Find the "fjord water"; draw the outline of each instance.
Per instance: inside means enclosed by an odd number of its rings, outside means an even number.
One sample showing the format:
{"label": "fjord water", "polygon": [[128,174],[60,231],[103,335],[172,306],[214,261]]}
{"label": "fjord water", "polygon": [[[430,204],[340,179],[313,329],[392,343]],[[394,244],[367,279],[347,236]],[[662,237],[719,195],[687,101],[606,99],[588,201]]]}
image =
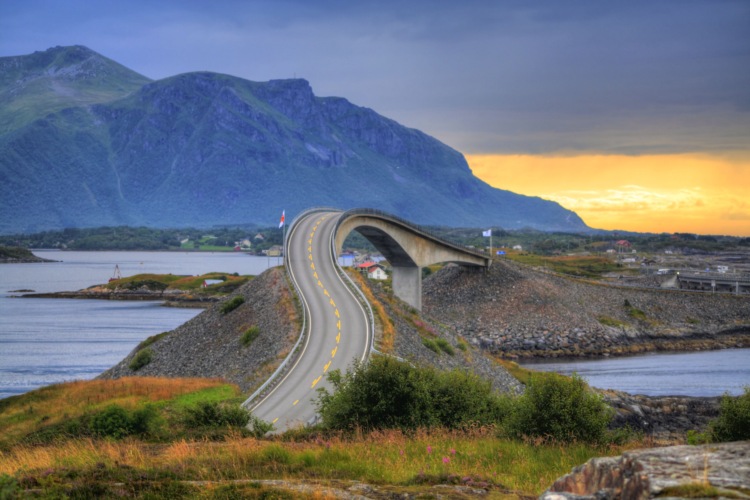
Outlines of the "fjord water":
{"label": "fjord water", "polygon": [[739,395],[743,393],[743,388],[750,385],[750,349],[745,348],[683,353],[657,353],[604,359],[525,362],[521,365],[535,370],[550,371],[568,375],[574,372],[584,378],[591,386],[606,389],[615,389],[634,394],[653,396],[684,395],[693,396],[716,396],[724,394]]}
{"label": "fjord water", "polygon": [[33,290],[37,292],[72,291],[107,282],[118,264],[123,276],[147,273],[197,275],[215,271],[219,272],[257,275],[278,263],[277,259],[251,256],[240,253],[170,252],[82,252],[49,250],[33,252],[40,257],[61,262],[47,263],[0,264],[0,398],[22,393],[42,386],[69,380],[90,379],[122,360],[140,341],[152,335],[173,329],[199,314],[202,310],[162,307],[160,302],[141,302],[76,299],[43,299],[19,298],[17,290]]}
{"label": "fjord water", "polygon": [[[276,258],[258,257],[237,253],[169,252],[81,252],[48,250],[34,252],[37,256],[58,261],[53,263],[0,264],[0,398],[22,393],[45,385],[71,380],[90,379],[119,362],[142,340],[152,335],[173,329],[200,313],[201,309],[185,309],[162,307],[160,302],[138,302],[71,299],[45,299],[13,298],[14,290],[29,289],[39,292],[71,291],[106,282],[112,275],[116,264],[124,276],[146,273],[196,275],[214,271],[256,275],[280,263]],[[576,371],[595,387],[621,390],[636,394],[710,396],[742,393],[743,386],[750,385],[750,349],[728,350],[671,354],[652,354],[606,359],[524,363],[531,368],[569,374]]]}

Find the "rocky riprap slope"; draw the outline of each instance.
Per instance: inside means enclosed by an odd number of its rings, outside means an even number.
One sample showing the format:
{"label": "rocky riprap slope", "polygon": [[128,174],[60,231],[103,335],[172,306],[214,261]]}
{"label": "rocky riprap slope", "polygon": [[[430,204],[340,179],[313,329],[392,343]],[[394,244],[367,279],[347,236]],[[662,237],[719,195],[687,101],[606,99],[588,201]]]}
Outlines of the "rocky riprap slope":
{"label": "rocky riprap slope", "polygon": [[[687,498],[689,490],[694,493],[704,491],[703,495],[692,494],[689,498],[750,498],[750,441],[696,446],[677,446],[629,451],[618,457],[603,457],[595,458],[576,468],[569,474],[557,480],[540,498],[546,500],[562,500],[566,499],[587,500],[673,498]],[[711,493],[709,487],[715,489]]]}
{"label": "rocky riprap slope", "polygon": [[[300,328],[292,294],[287,283],[282,268],[272,268],[245,285],[221,302],[212,306],[188,322],[160,337],[147,346],[153,353],[151,363],[135,371],[128,366],[145,341],[117,365],[102,374],[98,378],[116,378],[128,376],[195,377],[220,377],[238,385],[243,392],[248,392],[263,382],[281,362],[298,338]],[[258,337],[246,347],[239,342],[242,334],[252,326],[257,326],[260,332]],[[244,303],[229,313],[221,313],[221,305],[237,296],[243,296]]]}
{"label": "rocky riprap slope", "polygon": [[[444,370],[456,369],[469,371],[491,382],[494,389],[500,392],[518,393],[522,392],[522,385],[501,366],[476,347],[464,344],[465,350],[460,347],[461,337],[451,328],[441,324],[428,315],[418,314],[407,304],[396,298],[381,282],[369,281],[368,285],[378,301],[382,304],[393,325],[395,335],[392,349],[388,353],[417,365],[434,366]],[[438,353],[424,345],[424,339],[432,340],[437,338],[443,339],[452,347],[453,355],[440,350]],[[376,333],[376,345],[380,339]]]}
{"label": "rocky riprap slope", "polygon": [[659,349],[681,350],[750,346],[750,296],[741,296],[613,286],[565,277],[537,270],[506,260],[496,260],[488,271],[450,265],[427,278],[423,285],[423,311],[450,326],[473,344],[507,357],[546,357],[619,354]]}

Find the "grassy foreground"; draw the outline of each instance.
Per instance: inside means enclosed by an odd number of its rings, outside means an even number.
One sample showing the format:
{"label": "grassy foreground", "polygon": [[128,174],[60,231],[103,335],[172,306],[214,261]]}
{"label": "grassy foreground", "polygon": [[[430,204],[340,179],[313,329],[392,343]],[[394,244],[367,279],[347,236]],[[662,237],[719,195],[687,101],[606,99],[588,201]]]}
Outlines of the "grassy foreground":
{"label": "grassy foreground", "polygon": [[[407,492],[430,499],[435,484],[486,489],[490,498],[514,498],[539,495],[558,477],[592,457],[622,453],[622,446],[499,439],[493,427],[476,427],[458,431],[441,429],[410,433],[387,431],[354,434],[299,432],[257,440],[242,429],[230,428],[205,430],[186,428],[182,414],[202,401],[225,401],[235,404],[240,400],[237,388],[217,380],[192,379],[129,378],[113,381],[102,380],[59,384],[0,401],[0,492],[23,490],[41,497],[212,498],[328,498],[331,488],[347,488],[355,482],[365,482],[381,492]],[[130,437],[119,440],[65,433],[65,422],[81,420],[114,404],[133,411],[147,406],[156,409],[162,430],[145,437]],[[465,498],[466,490],[440,489],[445,498]]]}

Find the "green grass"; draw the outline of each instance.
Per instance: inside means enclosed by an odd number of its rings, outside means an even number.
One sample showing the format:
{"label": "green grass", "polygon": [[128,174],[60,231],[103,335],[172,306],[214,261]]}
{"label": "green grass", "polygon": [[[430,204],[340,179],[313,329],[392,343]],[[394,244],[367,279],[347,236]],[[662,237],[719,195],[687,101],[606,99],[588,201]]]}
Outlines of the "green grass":
{"label": "green grass", "polygon": [[614,318],[605,315],[597,316],[597,320],[603,325],[612,327],[619,328],[626,326],[626,323],[620,321]]}
{"label": "green grass", "polygon": [[606,273],[615,272],[623,273],[626,271],[620,265],[608,258],[593,256],[572,256],[550,257],[527,253],[517,253],[511,252],[507,254],[507,258],[530,266],[543,267],[555,272],[580,277],[596,278],[601,276]]}
{"label": "green grass", "polygon": [[[643,443],[604,446],[579,443],[555,443],[544,440],[516,440],[498,437],[498,430],[490,426],[451,430],[440,428],[407,432],[392,430],[347,434],[312,429],[261,440],[235,431],[213,430],[209,435],[192,433],[182,427],[181,415],[203,403],[238,404],[242,398],[236,387],[210,379],[164,379],[138,377],[116,380],[100,380],[59,384],[0,401],[0,450],[0,485],[34,491],[39,497],[116,497],[124,483],[132,494],[142,498],[306,498],[298,492],[259,482],[263,480],[281,479],[313,485],[309,498],[322,498],[322,485],[350,485],[352,481],[365,482],[394,497],[407,492],[415,497],[430,498],[432,484],[461,485],[488,490],[487,498],[537,497],[555,480],[592,457],[619,454],[627,448],[642,447]],[[100,411],[116,404],[131,412],[151,405],[165,422],[167,431],[151,439],[132,437],[123,440],[67,437],[58,433],[55,439],[33,443],[25,437]],[[212,484],[198,484],[194,481],[208,481]]]}
{"label": "green grass", "polygon": [[244,332],[240,338],[240,343],[241,341],[242,346],[248,346],[257,338],[260,333],[258,326],[253,325]]}

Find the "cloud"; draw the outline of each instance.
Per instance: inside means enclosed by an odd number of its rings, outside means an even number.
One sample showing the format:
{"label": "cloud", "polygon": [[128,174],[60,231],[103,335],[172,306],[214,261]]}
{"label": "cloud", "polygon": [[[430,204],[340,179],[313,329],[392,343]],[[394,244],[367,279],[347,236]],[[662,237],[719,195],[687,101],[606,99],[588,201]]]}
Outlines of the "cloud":
{"label": "cloud", "polygon": [[338,95],[435,136],[466,153],[547,153],[564,151],[626,153],[746,150],[750,125],[750,3],[743,0],[602,2],[595,0],[564,2],[414,0],[377,2],[274,0],[205,2],[193,0],[110,2],[27,0],[23,2],[0,2],[0,55],[18,55],[58,45],[83,44],[150,77],[160,78],[188,71],[211,70],[254,80],[307,77],[318,95]]}

